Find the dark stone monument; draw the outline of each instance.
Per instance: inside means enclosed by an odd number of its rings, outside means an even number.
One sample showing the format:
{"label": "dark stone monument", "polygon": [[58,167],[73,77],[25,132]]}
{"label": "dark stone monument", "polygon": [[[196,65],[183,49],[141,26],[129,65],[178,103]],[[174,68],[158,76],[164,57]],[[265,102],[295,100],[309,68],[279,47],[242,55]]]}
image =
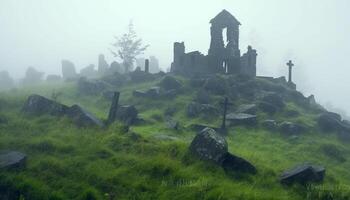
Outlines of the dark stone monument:
{"label": "dark stone monument", "polygon": [[77,77],[76,68],[75,70],[75,65],[70,61],[66,60],[62,60],[62,75],[65,80],[73,79]]}
{"label": "dark stone monument", "polygon": [[112,103],[110,108],[108,117],[107,124],[111,124],[112,123],[116,120],[118,108],[120,93],[118,92],[114,92],[113,97]]}
{"label": "dark stone monument", "polygon": [[148,73],[149,73],[149,59],[145,59],[145,72]]}
{"label": "dark stone monument", "polygon": [[103,54],[100,54],[98,60],[98,70],[99,74],[103,75],[104,74],[106,73],[109,67],[109,64],[106,62],[105,57]]}
{"label": "dark stone monument", "polygon": [[293,89],[296,89],[296,85],[293,83],[292,78],[292,69],[294,66],[293,62],[290,60],[289,61],[287,64],[288,68],[289,66],[288,82],[288,86]]}

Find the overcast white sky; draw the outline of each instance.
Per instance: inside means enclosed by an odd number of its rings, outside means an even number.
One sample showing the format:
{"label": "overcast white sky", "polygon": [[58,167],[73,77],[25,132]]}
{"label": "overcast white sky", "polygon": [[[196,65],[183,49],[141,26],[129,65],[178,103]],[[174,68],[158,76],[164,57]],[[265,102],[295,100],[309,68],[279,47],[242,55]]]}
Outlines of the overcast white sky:
{"label": "overcast white sky", "polygon": [[295,63],[295,81],[300,89],[307,94],[314,93],[317,99],[324,104],[330,102],[334,105],[350,112],[350,93],[349,62],[350,12],[348,12],[350,5],[349,0],[178,0],[174,1],[160,0],[10,0],[0,0],[0,70],[8,70],[12,76],[19,78],[23,76],[26,68],[31,65],[49,74],[54,73],[60,73],[60,60],[65,59],[73,60],[79,70],[89,64],[96,64],[98,54],[104,53],[110,63],[113,59],[109,52],[110,45],[113,41],[113,36],[122,34],[126,29],[129,21],[133,20],[138,35],[143,38],[144,42],[151,45],[146,54],[158,57],[163,68],[168,68],[172,59],[172,46],[174,41],[185,41],[187,51],[199,50],[206,54],[209,47],[209,20],[223,9],[229,10],[242,24],[241,29],[241,48],[244,53],[247,45],[251,45],[258,50],[258,75],[275,76],[286,75],[287,69],[286,62],[291,58]]}

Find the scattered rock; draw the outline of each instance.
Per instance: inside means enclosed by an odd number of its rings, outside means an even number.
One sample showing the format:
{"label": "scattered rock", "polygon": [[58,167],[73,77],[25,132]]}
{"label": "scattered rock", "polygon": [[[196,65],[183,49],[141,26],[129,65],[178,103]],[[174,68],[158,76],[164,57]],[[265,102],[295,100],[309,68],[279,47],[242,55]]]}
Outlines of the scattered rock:
{"label": "scattered rock", "polygon": [[278,109],[277,107],[269,103],[265,102],[260,102],[258,105],[259,109],[260,109],[264,112],[269,114],[272,115],[276,113]]}
{"label": "scattered rock", "polygon": [[22,109],[24,113],[32,115],[42,115],[46,114],[56,116],[61,116],[65,115],[66,111],[67,111],[68,107],[39,95],[30,95],[24,105],[23,109]]}
{"label": "scattered rock", "polygon": [[243,113],[231,113],[227,115],[226,118],[228,120],[231,122],[231,125],[256,125],[257,121],[257,117],[256,115],[252,115]]}
{"label": "scattered rock", "polygon": [[216,76],[207,79],[204,85],[204,89],[205,89],[210,92],[214,94],[221,95],[225,94],[226,90],[226,84],[224,79],[220,77]]}
{"label": "scattered rock", "polygon": [[239,106],[237,110],[236,109],[236,113],[243,113],[248,114],[255,115],[257,111],[257,108],[256,104],[245,104],[240,106]]}
{"label": "scattered rock", "polygon": [[237,156],[233,155],[229,153],[226,153],[223,158],[221,165],[224,169],[225,171],[229,173],[232,172],[237,172],[250,173],[255,174],[257,171],[255,167],[249,162],[244,159]]}
{"label": "scattered rock", "polygon": [[283,109],[285,106],[285,104],[281,96],[275,93],[272,93],[265,95],[262,100],[262,101],[270,104],[273,105],[279,109]]}
{"label": "scattered rock", "polygon": [[174,136],[166,135],[155,135],[154,138],[158,140],[165,141],[175,141],[179,140],[179,138]]}
{"label": "scattered rock", "polygon": [[94,126],[103,127],[104,125],[103,123],[92,114],[84,110],[84,109],[77,105],[74,105],[68,109],[67,112],[67,116],[72,119],[72,120],[77,126],[81,127],[85,127]]}
{"label": "scattered rock", "polygon": [[209,116],[215,115],[219,112],[217,108],[211,105],[207,104],[201,104],[194,102],[192,102],[188,105],[187,110],[187,115],[190,117],[196,117],[200,115],[200,114],[211,115]]}
{"label": "scattered rock", "polygon": [[20,152],[14,151],[1,151],[0,154],[0,169],[15,169],[25,167],[26,161],[27,156],[24,154]]}
{"label": "scattered rock", "polygon": [[297,135],[302,133],[306,131],[306,128],[304,126],[290,122],[285,122],[281,123],[279,127],[280,131],[284,134],[291,135]]}
{"label": "scattered rock", "polygon": [[89,95],[98,95],[102,93],[106,88],[107,90],[108,84],[103,81],[97,80],[91,81],[93,80],[88,80],[87,78],[83,77],[81,77],[78,82],[78,90],[80,94]]}
{"label": "scattered rock", "polygon": [[166,126],[170,129],[178,130],[180,127],[180,125],[178,121],[176,121],[170,117],[168,116],[166,116],[165,119]]}
{"label": "scattered rock", "polygon": [[194,101],[199,103],[202,104],[209,104],[211,102],[211,98],[210,94],[206,91],[202,89],[198,91],[194,100]]}
{"label": "scattered rock", "polygon": [[311,165],[307,164],[303,164],[303,165],[296,166],[296,167],[290,170],[284,171],[280,178],[280,182],[283,184],[290,185],[294,183],[298,183],[304,185],[311,182],[322,182],[324,178],[325,174],[326,171],[324,167],[320,166]]}
{"label": "scattered rock", "polygon": [[224,137],[220,135],[213,129],[209,128],[205,128],[198,134],[196,136],[193,140],[190,146],[190,150],[193,154],[197,156],[202,160],[210,161],[217,164],[222,167],[228,173],[236,172],[249,173],[256,173],[257,171],[255,167],[250,163],[242,158],[229,153],[228,150],[228,145]]}
{"label": "scattered rock", "polygon": [[341,118],[342,117],[338,114],[330,112],[326,112],[326,113],[321,114],[318,119],[318,124],[320,128],[324,131],[338,131],[342,129]]}
{"label": "scattered rock", "polygon": [[204,160],[212,161],[218,164],[222,164],[221,163],[228,150],[228,146],[226,141],[225,138],[216,133],[216,131],[210,128],[206,128],[196,135],[192,142],[190,146],[190,151],[201,159]]}
{"label": "scattered rock", "polygon": [[262,127],[268,130],[273,131],[277,130],[278,126],[276,121],[274,120],[266,120],[264,121],[263,121],[261,125],[262,125]]}
{"label": "scattered rock", "polygon": [[161,81],[159,85],[160,85],[161,88],[167,91],[168,90],[178,89],[182,87],[182,85],[178,80],[171,76],[165,76]]}
{"label": "scattered rock", "polygon": [[134,106],[126,105],[124,106],[119,106],[117,112],[116,118],[124,123],[128,125],[134,124],[137,120],[137,118],[138,112]]}

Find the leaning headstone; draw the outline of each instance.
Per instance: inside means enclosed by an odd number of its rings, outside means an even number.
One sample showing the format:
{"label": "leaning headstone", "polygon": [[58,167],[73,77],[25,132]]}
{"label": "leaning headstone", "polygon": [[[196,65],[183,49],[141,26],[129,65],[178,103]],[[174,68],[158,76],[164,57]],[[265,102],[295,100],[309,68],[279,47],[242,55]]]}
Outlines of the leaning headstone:
{"label": "leaning headstone", "polygon": [[41,115],[46,114],[56,116],[61,116],[65,115],[66,111],[67,111],[68,107],[39,95],[30,95],[24,105],[23,109],[22,109],[24,113],[34,115]]}
{"label": "leaning headstone", "polygon": [[148,73],[149,73],[149,60],[147,59],[145,59],[145,72]]}
{"label": "leaning headstone", "polygon": [[118,108],[120,93],[118,92],[114,92],[113,97],[112,103],[110,108],[107,122],[109,124],[113,123],[116,119]]}
{"label": "leaning headstone", "polygon": [[196,136],[193,140],[190,146],[190,151],[195,155],[199,157],[200,159],[214,162],[220,165],[224,157],[228,151],[228,145],[224,137],[220,135],[214,130],[209,128],[205,128],[199,133]]}
{"label": "leaning headstone", "polygon": [[74,79],[77,77],[76,68],[75,70],[75,65],[70,61],[66,60],[62,60],[62,73],[63,79],[67,80]]}
{"label": "leaning headstone", "polygon": [[325,174],[326,171],[324,167],[307,164],[303,164],[295,167],[293,169],[283,172],[281,176],[280,177],[280,182],[283,184],[290,185],[296,183],[298,183],[304,185],[313,182],[322,182],[324,178]]}
{"label": "leaning headstone", "polygon": [[24,167],[26,163],[26,159],[28,157],[24,154],[20,152],[14,151],[0,151],[0,169],[16,169]]}
{"label": "leaning headstone", "polygon": [[80,127],[88,127],[93,126],[102,127],[104,126],[102,122],[96,117],[92,114],[87,111],[84,110],[84,109],[77,105],[74,105],[68,109],[67,112],[67,116],[72,119],[75,124]]}

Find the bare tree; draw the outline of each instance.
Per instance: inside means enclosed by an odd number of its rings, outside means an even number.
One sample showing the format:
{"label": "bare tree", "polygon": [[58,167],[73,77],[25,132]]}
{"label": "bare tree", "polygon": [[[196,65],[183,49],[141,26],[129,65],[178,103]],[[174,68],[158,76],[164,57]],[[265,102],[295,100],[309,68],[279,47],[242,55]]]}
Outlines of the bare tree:
{"label": "bare tree", "polygon": [[118,51],[115,51],[111,50],[111,53],[116,57],[121,59],[125,68],[125,73],[131,71],[134,62],[137,56],[143,54],[146,49],[147,49],[149,45],[143,45],[142,43],[142,39],[138,38],[134,29],[133,23],[131,21],[128,28],[128,32],[119,37],[115,37],[116,41],[112,46]]}

